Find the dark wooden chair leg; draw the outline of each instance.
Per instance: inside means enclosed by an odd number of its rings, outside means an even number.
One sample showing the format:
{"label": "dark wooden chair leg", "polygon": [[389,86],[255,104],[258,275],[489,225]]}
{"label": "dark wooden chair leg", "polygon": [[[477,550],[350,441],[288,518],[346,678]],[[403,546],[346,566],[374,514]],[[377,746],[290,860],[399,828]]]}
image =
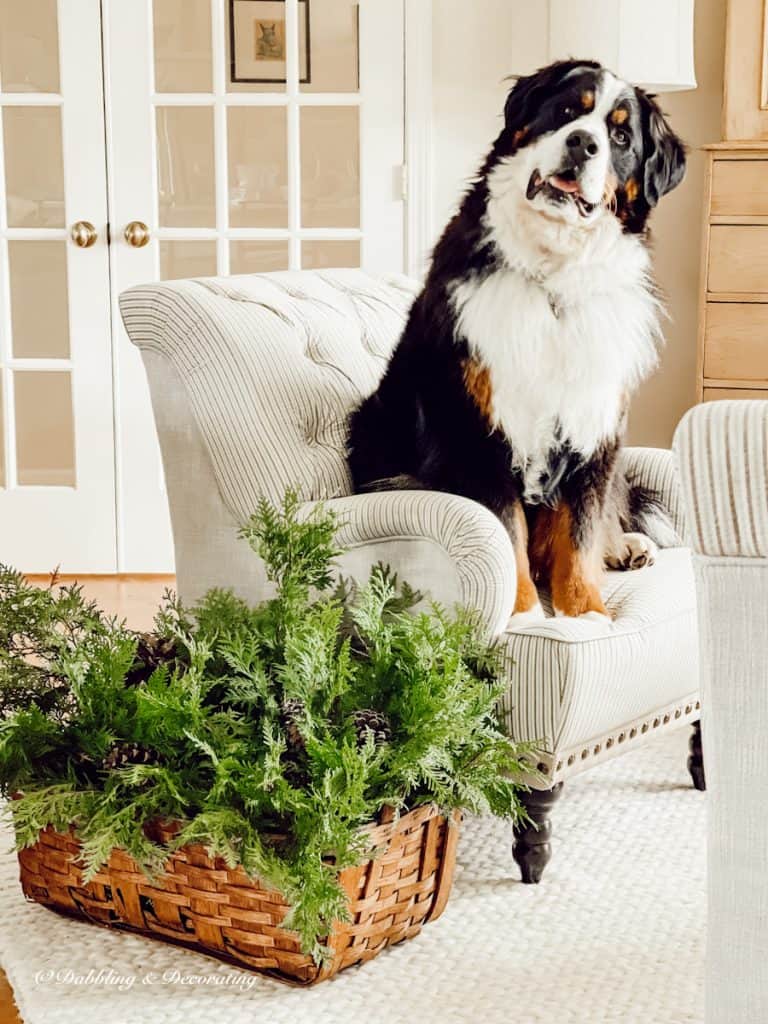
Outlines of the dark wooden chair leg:
{"label": "dark wooden chair leg", "polygon": [[521,795],[521,801],[531,820],[514,828],[513,858],[521,868],[522,881],[527,884],[536,884],[540,882],[544,870],[551,858],[551,826],[550,815],[551,809],[561,795],[563,784],[562,781],[549,790],[532,790]]}
{"label": "dark wooden chair leg", "polygon": [[689,740],[689,749],[690,753],[686,763],[695,788],[700,791],[706,791],[706,786],[701,735],[701,725],[700,721],[696,721],[693,725],[693,730]]}

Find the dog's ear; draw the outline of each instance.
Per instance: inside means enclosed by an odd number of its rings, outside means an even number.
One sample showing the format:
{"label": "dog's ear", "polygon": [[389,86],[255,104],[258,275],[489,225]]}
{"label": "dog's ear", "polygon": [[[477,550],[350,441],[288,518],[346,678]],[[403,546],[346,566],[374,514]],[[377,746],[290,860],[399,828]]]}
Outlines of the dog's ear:
{"label": "dog's ear", "polygon": [[504,110],[505,127],[507,130],[518,131],[531,121],[542,102],[571,67],[571,62],[561,61],[542,68],[530,75],[518,77],[508,95]]}
{"label": "dog's ear", "polygon": [[686,167],[685,145],[671,129],[662,112],[652,97],[646,96],[648,116],[646,130],[646,153],[644,173],[644,193],[649,206],[654,207],[663,196],[674,189],[683,179]]}
{"label": "dog's ear", "polygon": [[531,75],[518,77],[508,95],[505,105],[504,111],[505,129],[513,131],[519,130],[530,121],[530,111],[534,108],[536,95],[543,93],[542,71]]}

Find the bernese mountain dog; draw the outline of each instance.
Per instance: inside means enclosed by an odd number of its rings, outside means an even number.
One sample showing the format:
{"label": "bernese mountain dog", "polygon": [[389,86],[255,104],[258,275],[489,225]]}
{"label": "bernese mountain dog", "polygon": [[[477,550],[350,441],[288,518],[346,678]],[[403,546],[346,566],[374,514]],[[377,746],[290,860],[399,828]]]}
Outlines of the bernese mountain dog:
{"label": "bernese mountain dog", "polygon": [[518,571],[515,623],[543,616],[536,583],[548,589],[556,615],[606,615],[600,591],[603,567],[636,568],[653,561],[656,543],[670,543],[674,531],[654,495],[630,484],[618,467],[629,397],[656,365],[662,308],[651,277],[646,224],[652,208],[683,179],[686,151],[653,98],[592,61],[561,61],[517,80],[506,101],[503,129],[435,249],[429,273],[379,386],[352,415],[349,439],[350,467],[355,491],[401,487],[432,489],[463,495],[484,504],[500,518],[512,536]]}

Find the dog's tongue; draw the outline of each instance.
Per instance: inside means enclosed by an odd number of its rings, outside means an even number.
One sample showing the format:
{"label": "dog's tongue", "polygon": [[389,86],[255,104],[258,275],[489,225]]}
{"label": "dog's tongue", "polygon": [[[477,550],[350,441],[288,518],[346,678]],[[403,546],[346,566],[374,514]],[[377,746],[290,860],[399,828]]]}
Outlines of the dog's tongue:
{"label": "dog's tongue", "polygon": [[568,180],[557,175],[554,175],[549,178],[549,183],[561,191],[568,193],[577,193],[579,190],[578,182],[574,180]]}

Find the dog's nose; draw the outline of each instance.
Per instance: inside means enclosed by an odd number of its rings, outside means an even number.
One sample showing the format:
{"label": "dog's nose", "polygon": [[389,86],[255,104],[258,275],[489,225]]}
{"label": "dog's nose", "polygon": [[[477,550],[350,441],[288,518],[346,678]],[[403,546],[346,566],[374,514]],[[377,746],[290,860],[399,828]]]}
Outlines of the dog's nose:
{"label": "dog's nose", "polygon": [[597,141],[593,135],[586,131],[582,130],[570,132],[566,140],[566,145],[569,155],[575,166],[581,166],[589,160],[597,155],[599,147]]}

